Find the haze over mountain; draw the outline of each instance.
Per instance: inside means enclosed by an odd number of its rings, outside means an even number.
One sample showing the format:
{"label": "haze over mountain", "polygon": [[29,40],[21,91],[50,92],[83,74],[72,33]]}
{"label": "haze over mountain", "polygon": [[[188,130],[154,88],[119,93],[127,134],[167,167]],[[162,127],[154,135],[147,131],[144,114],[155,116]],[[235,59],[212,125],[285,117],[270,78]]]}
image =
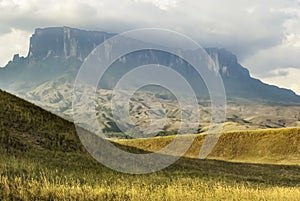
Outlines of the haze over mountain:
{"label": "haze over mountain", "polygon": [[[105,40],[116,34],[102,32],[81,30],[67,27],[51,27],[53,28],[36,29],[30,40],[30,48],[27,57],[19,57],[19,54],[14,55],[13,60],[8,63],[4,68],[0,69],[0,84],[1,88],[19,94],[24,95],[29,91],[33,90],[41,84],[51,81],[56,81],[61,78],[73,80],[83,60],[94,48]],[[289,103],[290,102],[300,102],[300,97],[290,90],[282,89],[275,86],[267,85],[256,79],[250,77],[248,70],[239,64],[235,55],[225,49],[211,48],[207,48],[206,51],[215,61],[223,79],[226,91],[228,97],[246,98],[259,99],[268,101]],[[142,64],[157,63],[181,69],[181,71],[187,79],[193,80],[195,72],[191,71],[185,62],[182,66],[180,59],[166,53],[155,51],[146,51],[126,56],[126,61],[118,61],[111,67],[121,71],[122,68],[131,68]],[[197,94],[201,96],[208,96],[204,91]],[[200,79],[198,84],[203,84]]]}
{"label": "haze over mountain", "polygon": [[[72,98],[75,78],[80,67],[84,59],[94,48],[105,40],[115,35],[111,33],[81,30],[67,27],[50,27],[52,28],[36,29],[30,40],[30,48],[26,57],[20,57],[17,53],[13,58],[5,67],[0,69],[0,88],[13,93],[39,105],[48,110],[71,119],[72,115]],[[215,62],[218,70],[222,76],[226,92],[227,98],[236,100],[245,99],[256,101],[290,104],[300,104],[300,97],[290,90],[280,88],[263,83],[259,80],[251,77],[248,70],[239,64],[235,55],[225,49],[213,48],[207,48],[205,49]],[[153,50],[145,50],[131,53],[113,63],[110,67],[106,74],[100,82],[105,90],[111,89],[116,83],[122,75],[135,67],[146,64],[159,64],[168,66],[181,73],[183,77],[194,85],[197,97],[207,99],[209,95],[206,87],[202,79],[189,64],[175,56],[165,52]],[[102,104],[105,118],[104,126],[113,127],[110,113],[107,109],[108,105]],[[103,99],[109,101],[109,93],[105,92],[101,94]],[[261,128],[261,120],[256,120],[255,127]],[[296,125],[297,117],[291,121],[290,125]],[[279,118],[271,124],[277,126]],[[203,121],[210,120],[204,114]],[[140,102],[135,104],[137,109],[139,105],[144,103]],[[147,111],[138,111],[139,114],[147,113]],[[175,114],[169,110],[171,116]]]}

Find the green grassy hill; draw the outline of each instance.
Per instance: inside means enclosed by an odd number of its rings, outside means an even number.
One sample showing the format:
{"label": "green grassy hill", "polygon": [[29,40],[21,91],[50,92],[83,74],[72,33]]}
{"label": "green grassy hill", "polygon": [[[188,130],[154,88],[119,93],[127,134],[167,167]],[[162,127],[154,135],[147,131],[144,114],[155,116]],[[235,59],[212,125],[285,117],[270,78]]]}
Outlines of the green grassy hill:
{"label": "green grassy hill", "polygon": [[[144,175],[133,175],[118,173],[103,166],[89,156],[84,150],[76,135],[74,125],[69,122],[5,92],[0,91],[0,134],[0,200],[116,200],[123,201],[130,200],[137,201],[146,199],[151,200],[252,200],[298,200],[300,196],[300,167],[296,165],[275,165],[227,162],[218,160],[199,160],[191,157],[195,156],[203,138],[199,135],[188,154],[166,169],[155,173]],[[290,137],[281,131],[276,135],[279,148],[266,147],[262,149],[264,140],[269,143],[268,131],[264,134],[252,132],[224,134],[220,141],[229,149],[222,149],[222,144],[219,144],[213,153],[224,159],[234,156],[252,157],[256,152],[251,153],[250,148],[261,142],[262,156],[274,153],[279,154],[279,150],[292,150],[282,154],[298,157],[295,149],[284,148],[294,143],[297,148],[299,144],[298,129]],[[150,147],[149,142],[156,148],[165,145],[171,137],[155,138],[146,140],[118,141],[120,147],[128,151],[140,153],[145,153],[141,145]],[[248,145],[248,139],[253,139]]]}
{"label": "green grassy hill", "polygon": [[76,134],[74,125],[72,123],[65,120],[30,103],[0,90],[0,149],[8,151],[23,151],[33,149],[43,149],[65,151],[83,151],[83,149]]}

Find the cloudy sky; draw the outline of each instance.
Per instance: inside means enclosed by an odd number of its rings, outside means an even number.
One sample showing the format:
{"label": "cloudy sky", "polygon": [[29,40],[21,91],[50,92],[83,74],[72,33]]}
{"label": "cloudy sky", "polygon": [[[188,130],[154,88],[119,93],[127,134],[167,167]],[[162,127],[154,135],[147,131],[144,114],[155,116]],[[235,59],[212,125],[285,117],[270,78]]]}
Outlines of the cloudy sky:
{"label": "cloudy sky", "polygon": [[14,53],[27,54],[30,36],[36,27],[67,26],[92,30],[98,30],[112,32],[120,32],[132,29],[149,27],[166,28],[183,33],[197,41],[204,47],[224,47],[236,54],[243,65],[249,69],[252,75],[268,83],[275,84],[282,87],[291,88],[300,95],[300,0],[213,0],[207,1],[195,0],[68,0],[0,0],[0,66],[4,66],[12,57]]}

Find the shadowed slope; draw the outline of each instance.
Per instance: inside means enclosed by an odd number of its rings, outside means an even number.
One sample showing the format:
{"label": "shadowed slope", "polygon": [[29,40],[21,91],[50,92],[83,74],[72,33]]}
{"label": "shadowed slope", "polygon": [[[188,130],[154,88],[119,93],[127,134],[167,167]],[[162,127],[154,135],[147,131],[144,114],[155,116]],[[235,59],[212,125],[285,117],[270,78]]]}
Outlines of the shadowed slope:
{"label": "shadowed slope", "polygon": [[83,151],[83,148],[76,134],[74,125],[70,122],[44,110],[30,103],[12,95],[2,91],[0,91],[0,148],[9,151],[22,151],[42,148],[51,150],[70,151]]}
{"label": "shadowed slope", "polygon": [[[239,131],[224,133],[220,138],[216,146],[208,158],[214,159],[245,162],[283,164],[300,164],[300,128],[285,128],[283,129],[267,129],[252,131]],[[169,136],[167,137],[158,137],[147,139],[125,140],[121,140],[115,141],[121,144],[138,148],[149,151],[157,151],[164,147],[173,140],[173,136]],[[191,147],[185,155],[186,157],[195,158],[199,158],[199,152],[203,142],[205,135],[197,135]],[[189,135],[179,136],[185,138],[190,137]]]}

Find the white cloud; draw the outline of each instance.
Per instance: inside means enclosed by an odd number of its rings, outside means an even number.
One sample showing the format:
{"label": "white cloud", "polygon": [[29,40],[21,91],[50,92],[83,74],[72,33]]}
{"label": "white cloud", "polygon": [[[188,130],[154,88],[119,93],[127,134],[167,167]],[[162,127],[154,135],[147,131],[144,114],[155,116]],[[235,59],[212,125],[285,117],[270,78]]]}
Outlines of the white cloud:
{"label": "white cloud", "polygon": [[[284,68],[286,69],[281,69],[275,70],[274,74],[276,74],[278,75],[272,76],[274,77],[263,78],[262,81],[263,81],[270,84],[278,85],[285,88],[291,89],[299,95],[300,95],[300,85],[299,81],[300,73],[300,69],[294,68]],[[287,73],[284,75],[280,75],[280,70],[282,70]],[[279,76],[278,74],[279,73]]]}
{"label": "white cloud", "polygon": [[145,2],[154,4],[156,6],[162,10],[168,10],[168,9],[176,7],[178,1],[176,0],[133,0],[136,2]]}
{"label": "white cloud", "polygon": [[300,78],[299,80],[300,72],[300,7],[299,0],[298,3],[295,0],[293,6],[272,10],[273,13],[283,13],[281,14],[292,16],[292,17],[286,19],[282,24],[282,28],[283,36],[280,43],[276,45],[260,49],[255,52],[251,55],[249,55],[244,59],[243,64],[250,69],[250,71],[255,77],[259,78],[268,83],[277,85],[283,87],[289,88],[295,91],[300,95]]}
{"label": "white cloud", "polygon": [[5,34],[1,36],[0,37],[0,48],[0,54],[2,59],[0,61],[0,66],[3,66],[7,64],[7,61],[11,60],[14,54],[18,53],[22,56],[26,56],[29,46],[29,39],[30,35],[28,32],[20,30],[12,29],[11,32]]}
{"label": "white cloud", "polygon": [[249,55],[247,59],[244,60],[243,64],[249,68],[253,74],[255,74],[259,76],[263,76],[268,74],[271,70],[287,67],[291,67],[300,68],[300,34],[296,34],[292,33],[285,36],[281,44],[269,48],[258,50],[254,55]]}
{"label": "white cloud", "polygon": [[252,75],[268,83],[287,88],[291,89],[300,94],[300,55],[300,34],[293,34],[295,33],[286,35],[286,36],[282,43],[276,46],[269,48],[260,50],[251,56],[250,56],[243,62],[244,66],[248,67]]}

